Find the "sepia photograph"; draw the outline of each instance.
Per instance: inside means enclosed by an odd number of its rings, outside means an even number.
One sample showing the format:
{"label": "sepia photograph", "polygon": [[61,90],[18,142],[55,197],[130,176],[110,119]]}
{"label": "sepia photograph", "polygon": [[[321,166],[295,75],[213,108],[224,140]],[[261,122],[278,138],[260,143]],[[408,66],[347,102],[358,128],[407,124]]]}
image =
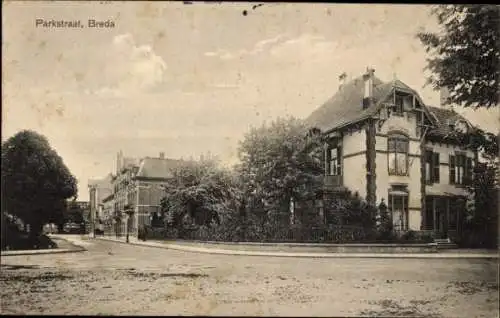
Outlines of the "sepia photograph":
{"label": "sepia photograph", "polygon": [[2,1],[2,106],[0,314],[5,315],[41,315],[389,317],[499,317],[499,290],[500,106],[500,6],[480,4],[411,4],[161,1],[12,1]]}

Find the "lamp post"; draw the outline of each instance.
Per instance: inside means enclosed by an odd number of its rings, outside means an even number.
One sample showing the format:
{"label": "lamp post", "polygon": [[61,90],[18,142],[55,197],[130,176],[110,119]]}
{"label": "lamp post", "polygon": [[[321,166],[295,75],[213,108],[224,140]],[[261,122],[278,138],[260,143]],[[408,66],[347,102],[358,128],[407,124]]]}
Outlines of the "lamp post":
{"label": "lamp post", "polygon": [[134,213],[134,212],[130,205],[126,205],[124,210],[125,214],[127,214],[126,232],[126,242],[129,243],[129,239],[130,223],[131,218]]}

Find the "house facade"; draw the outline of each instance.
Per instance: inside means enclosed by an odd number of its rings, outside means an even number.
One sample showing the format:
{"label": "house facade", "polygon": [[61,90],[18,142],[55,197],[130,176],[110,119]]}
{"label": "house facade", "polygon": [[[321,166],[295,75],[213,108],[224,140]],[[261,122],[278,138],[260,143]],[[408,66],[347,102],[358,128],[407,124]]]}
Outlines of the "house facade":
{"label": "house facade", "polygon": [[369,203],[375,205],[385,202],[391,212],[394,228],[397,232],[414,231],[427,231],[436,236],[453,238],[458,232],[465,202],[469,195],[464,186],[471,180],[473,167],[477,162],[477,150],[466,148],[453,137],[456,131],[466,135],[474,127],[464,118],[449,108],[426,106],[418,92],[396,78],[386,83],[376,77],[373,69],[368,69],[365,74],[346,83],[341,83],[338,92],[309,116],[306,121],[311,127],[318,128],[325,134],[324,157],[325,166],[324,189],[328,192],[346,188],[357,193]]}
{"label": "house facade", "polygon": [[117,235],[125,235],[128,226],[129,235],[137,236],[139,228],[144,225],[150,225],[154,215],[159,216],[161,201],[164,195],[164,191],[163,186],[167,184],[172,178],[172,169],[181,165],[183,161],[165,158],[164,153],[160,153],[159,157],[147,157],[140,159],[125,157],[121,151],[117,154],[116,173],[112,178],[112,195],[106,199],[106,205],[110,206],[109,212],[112,217],[113,221],[112,231]]}

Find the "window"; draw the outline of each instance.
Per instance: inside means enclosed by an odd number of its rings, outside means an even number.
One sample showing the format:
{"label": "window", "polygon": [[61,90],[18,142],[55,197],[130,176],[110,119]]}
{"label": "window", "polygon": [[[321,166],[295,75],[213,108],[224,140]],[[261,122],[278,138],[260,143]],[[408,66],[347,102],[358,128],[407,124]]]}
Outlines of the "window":
{"label": "window", "polygon": [[393,227],[395,231],[404,231],[408,230],[409,217],[408,214],[408,193],[399,193],[399,190],[398,193],[390,193],[389,198],[388,207],[391,212]]}
{"label": "window", "polygon": [[398,135],[389,137],[388,144],[388,157],[389,175],[407,175],[408,161],[408,141],[407,137]]}
{"label": "window", "polygon": [[472,171],[473,167],[472,158],[468,158],[463,154],[459,154],[455,155],[450,155],[449,160],[449,170],[450,168],[449,174],[450,178],[449,183],[452,184],[457,184],[462,185],[466,184],[472,180]]}
{"label": "window", "polygon": [[430,184],[435,183],[439,183],[440,179],[439,153],[435,153],[431,151],[426,151],[425,156],[425,167],[426,183]]}
{"label": "window", "polygon": [[337,148],[331,148],[330,151],[330,175],[341,175],[341,162],[340,160],[341,156],[340,147],[335,147]]}
{"label": "window", "polygon": [[400,95],[396,94],[395,97],[395,108],[394,113],[397,115],[402,115],[404,107],[403,108],[404,102],[404,97]]}

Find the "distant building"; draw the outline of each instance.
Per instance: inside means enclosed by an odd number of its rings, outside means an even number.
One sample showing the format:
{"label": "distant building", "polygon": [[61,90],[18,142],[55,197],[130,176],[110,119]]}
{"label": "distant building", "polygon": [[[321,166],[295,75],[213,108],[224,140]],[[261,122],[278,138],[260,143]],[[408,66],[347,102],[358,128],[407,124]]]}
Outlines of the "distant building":
{"label": "distant building", "polygon": [[112,180],[113,176],[110,174],[102,179],[93,179],[88,181],[89,195],[89,206],[90,222],[89,233],[93,233],[99,223],[102,216],[102,205],[103,199],[110,195],[113,191],[112,184]]}
{"label": "distant building", "polygon": [[126,234],[127,218],[126,210],[133,211],[132,218],[129,225],[130,235],[137,236],[139,228],[144,225],[149,225],[153,214],[159,215],[161,200],[164,195],[164,191],[163,186],[167,184],[173,176],[172,170],[184,164],[183,160],[165,158],[164,153],[160,153],[158,157],[145,157],[140,159],[125,157],[121,151],[117,155],[115,174],[111,177],[110,181],[112,190],[101,202],[103,210],[103,216],[111,216],[113,226],[110,227],[115,234],[122,235]]}

